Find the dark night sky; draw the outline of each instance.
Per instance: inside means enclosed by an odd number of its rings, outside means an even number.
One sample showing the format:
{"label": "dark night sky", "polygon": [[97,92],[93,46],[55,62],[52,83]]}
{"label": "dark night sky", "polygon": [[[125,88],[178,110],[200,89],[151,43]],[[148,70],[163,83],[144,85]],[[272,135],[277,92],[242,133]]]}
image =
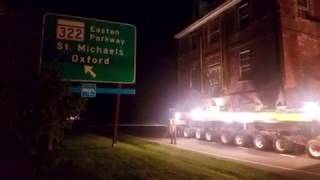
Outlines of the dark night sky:
{"label": "dark night sky", "polygon": [[[185,0],[181,1],[175,0],[143,1],[139,0],[116,0],[110,1],[88,0],[84,1],[76,0],[47,0],[45,1],[35,0],[28,2],[20,0],[15,0],[22,8],[28,4],[32,4],[38,7],[46,9],[45,11],[107,20],[129,23],[136,25],[138,31],[137,48],[137,84],[133,86],[137,91],[136,96],[127,96],[122,98],[122,121],[166,121],[166,115],[168,108],[174,104],[176,80],[176,58],[177,42],[173,39],[174,34],[181,30],[191,22],[192,16],[192,0]],[[92,120],[95,119],[101,122],[108,122],[112,120],[112,116],[115,104],[115,95],[98,95],[98,97],[89,101],[87,117]]]}

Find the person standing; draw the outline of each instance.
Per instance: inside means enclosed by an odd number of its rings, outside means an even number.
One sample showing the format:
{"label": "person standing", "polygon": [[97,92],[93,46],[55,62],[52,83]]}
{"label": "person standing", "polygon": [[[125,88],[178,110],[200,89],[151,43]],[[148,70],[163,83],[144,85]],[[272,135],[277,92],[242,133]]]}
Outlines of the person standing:
{"label": "person standing", "polygon": [[176,140],[177,132],[176,133],[177,129],[176,126],[175,121],[174,119],[170,119],[169,128],[170,137],[171,141],[171,144],[176,144]]}

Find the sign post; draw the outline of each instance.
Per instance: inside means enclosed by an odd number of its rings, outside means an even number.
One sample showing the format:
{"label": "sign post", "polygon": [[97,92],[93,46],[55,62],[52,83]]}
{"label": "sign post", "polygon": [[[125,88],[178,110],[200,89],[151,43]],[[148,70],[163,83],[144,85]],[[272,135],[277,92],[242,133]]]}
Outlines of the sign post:
{"label": "sign post", "polygon": [[[117,143],[118,131],[119,121],[120,115],[121,95],[119,94],[117,94],[116,107],[115,117],[114,130],[112,145],[112,147],[115,147]],[[118,88],[121,88],[121,84],[118,84]]]}
{"label": "sign post", "polygon": [[[118,84],[118,89],[106,88],[99,88],[105,92],[117,92],[117,99],[115,116],[114,135],[113,134],[112,148],[116,145],[117,141],[118,127],[120,115],[120,102],[121,98],[120,94],[133,94],[136,92],[128,89],[121,91],[121,84],[134,84],[136,76],[136,27],[129,24],[72,16],[49,13],[44,16],[42,48],[41,57],[41,62],[51,66],[57,70],[62,75],[62,79],[66,81],[79,82],[102,83],[114,83]],[[95,97],[99,90],[95,84],[83,83],[81,89],[81,95],[84,97]],[[78,91],[78,88],[72,88],[72,91]]]}

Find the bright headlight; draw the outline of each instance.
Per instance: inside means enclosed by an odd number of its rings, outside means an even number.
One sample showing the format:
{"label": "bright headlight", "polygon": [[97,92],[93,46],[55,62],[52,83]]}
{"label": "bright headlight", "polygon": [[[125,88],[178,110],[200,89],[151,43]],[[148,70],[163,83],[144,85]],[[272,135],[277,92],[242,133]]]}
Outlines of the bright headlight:
{"label": "bright headlight", "polygon": [[320,107],[318,103],[314,102],[305,102],[303,106],[302,110],[307,117],[313,119],[318,119],[320,114]]}
{"label": "bright headlight", "polygon": [[191,111],[191,118],[194,120],[202,120],[204,117],[204,113],[205,115],[204,111],[203,111],[200,109],[195,109]]}

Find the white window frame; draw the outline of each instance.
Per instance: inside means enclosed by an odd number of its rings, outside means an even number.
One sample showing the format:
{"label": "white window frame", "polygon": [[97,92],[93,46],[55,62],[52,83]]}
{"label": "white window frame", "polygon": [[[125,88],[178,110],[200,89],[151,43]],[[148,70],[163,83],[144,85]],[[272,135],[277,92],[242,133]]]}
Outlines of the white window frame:
{"label": "white window frame", "polygon": [[[200,71],[198,66],[194,65],[193,64],[193,68],[192,66],[189,72],[189,77],[190,77],[189,81],[189,85],[190,89],[196,89],[195,84],[193,81],[194,73],[197,73],[195,72]],[[200,88],[199,86],[198,88]]]}
{"label": "white window frame", "polygon": [[[251,79],[243,79],[243,73],[246,72],[248,71],[243,71],[244,68],[249,68],[249,70],[247,70],[252,72],[252,64],[251,60],[252,60],[251,54],[251,50],[249,49],[245,49],[247,50],[244,50],[240,52],[239,53],[239,58],[238,56],[239,60],[239,81],[246,81]],[[242,60],[241,55],[245,54],[248,53],[249,53],[249,64],[247,64],[243,66],[242,66],[241,62]]]}
{"label": "white window frame", "polygon": [[[195,32],[191,33],[190,38],[191,49],[190,47],[191,51],[198,49],[199,44],[198,46],[198,39],[197,34],[198,33]],[[195,47],[192,46],[195,44]]]}
{"label": "white window frame", "polygon": [[308,18],[308,15],[310,11],[310,8],[311,4],[310,0],[306,0],[306,6],[300,4],[299,1],[300,0],[297,0],[297,12],[299,17],[304,18]]}
{"label": "white window frame", "polygon": [[237,16],[238,24],[239,28],[241,28],[241,20],[245,19],[247,18],[249,22],[249,9],[248,9],[248,13],[244,15],[242,15],[241,16],[240,11],[244,8],[249,8],[249,2],[247,2],[238,7],[237,12],[238,18]]}
{"label": "white window frame", "polygon": [[[216,34],[220,33],[221,29],[220,19],[216,19],[214,20],[209,22],[208,27],[207,42],[210,44],[214,43],[212,42],[211,41],[211,37],[216,35]],[[217,26],[218,28],[212,31],[212,23],[217,23]]]}
{"label": "white window frame", "polygon": [[306,5],[308,6],[304,6],[300,5],[299,0],[297,0],[298,8],[300,10],[305,11],[309,11],[310,9],[310,0],[305,0],[307,4]]}
{"label": "white window frame", "polygon": [[212,87],[213,86],[217,86],[221,84],[222,77],[221,72],[222,72],[221,65],[220,63],[216,63],[208,65],[207,69],[208,68],[207,72],[208,70],[208,78],[209,76],[209,71],[216,71],[216,72],[218,75],[218,81],[213,81]]}

